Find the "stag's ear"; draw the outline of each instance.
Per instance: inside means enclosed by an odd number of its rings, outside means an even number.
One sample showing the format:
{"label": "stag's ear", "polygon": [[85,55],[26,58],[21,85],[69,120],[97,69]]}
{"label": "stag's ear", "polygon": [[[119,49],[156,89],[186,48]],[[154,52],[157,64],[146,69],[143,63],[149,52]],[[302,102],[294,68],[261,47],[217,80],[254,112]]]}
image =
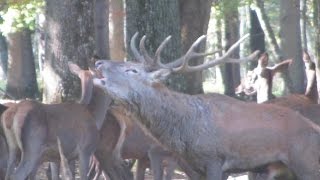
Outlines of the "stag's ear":
{"label": "stag's ear", "polygon": [[70,70],[72,74],[77,75],[83,70],[76,64],[71,62],[68,62],[69,70]]}
{"label": "stag's ear", "polygon": [[272,69],[272,75],[273,75],[278,72],[283,72],[288,69],[289,65],[292,63],[292,59],[289,59],[285,60],[277,64],[270,68],[271,71]]}
{"label": "stag's ear", "polygon": [[161,69],[151,72],[150,76],[151,82],[152,83],[156,83],[165,81],[172,72],[172,70],[168,69]]}

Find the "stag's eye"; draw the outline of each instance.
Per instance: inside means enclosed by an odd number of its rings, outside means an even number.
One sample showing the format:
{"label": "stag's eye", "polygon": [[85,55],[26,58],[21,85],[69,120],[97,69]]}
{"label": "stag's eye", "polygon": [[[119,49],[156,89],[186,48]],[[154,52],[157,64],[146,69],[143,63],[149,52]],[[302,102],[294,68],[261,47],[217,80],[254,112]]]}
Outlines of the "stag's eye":
{"label": "stag's eye", "polygon": [[137,73],[139,72],[135,69],[128,69],[124,71],[127,73]]}

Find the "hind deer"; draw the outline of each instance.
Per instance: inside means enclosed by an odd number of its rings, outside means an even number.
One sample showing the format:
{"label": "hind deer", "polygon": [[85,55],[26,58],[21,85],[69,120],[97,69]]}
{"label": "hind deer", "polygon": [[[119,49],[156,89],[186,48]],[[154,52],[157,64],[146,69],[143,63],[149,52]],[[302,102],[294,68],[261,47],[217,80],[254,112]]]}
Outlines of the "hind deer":
{"label": "hind deer", "polygon": [[[269,54],[265,53],[259,58],[257,67],[252,71],[248,72],[248,73],[243,82],[245,82],[238,86],[242,86],[242,91],[249,95],[256,93],[258,98],[257,99],[257,103],[264,103],[275,104],[286,107],[290,108],[297,111],[317,124],[320,124],[320,106],[316,105],[318,97],[316,79],[315,69],[315,65],[312,61],[308,53],[304,51],[303,60],[305,65],[305,69],[307,80],[306,89],[304,94],[292,94],[285,96],[277,98],[272,94],[272,85],[274,74],[278,72],[282,72],[286,70],[291,62],[291,60],[286,60],[271,67],[267,67],[268,63],[268,55]],[[291,173],[289,173],[283,165],[279,164],[278,166],[272,169],[274,171],[279,170],[276,176],[280,176],[282,174],[282,179],[294,179]],[[252,174],[250,179],[255,179],[256,174]]]}
{"label": "hind deer", "polygon": [[95,79],[94,83],[104,88],[114,101],[112,108],[124,108],[132,116],[146,127],[151,134],[170,149],[185,159],[194,169],[208,180],[217,180],[226,178],[226,174],[236,172],[252,170],[271,164],[281,162],[296,174],[298,178],[306,180],[320,179],[319,167],[320,147],[320,128],[308,119],[290,109],[269,104],[258,104],[242,102],[226,96],[217,94],[197,95],[189,95],[171,91],[161,83],[172,73],[182,73],[202,70],[225,62],[241,62],[241,60],[253,60],[258,51],[248,57],[238,60],[229,58],[235,48],[240,44],[242,39],[233,45],[223,56],[198,66],[188,66],[189,59],[207,54],[194,52],[194,48],[205,38],[201,36],[191,47],[185,55],[175,61],[174,65],[161,63],[160,53],[168,39],[163,42],[156,51],[154,58],[147,54],[143,45],[143,37],[140,43],[140,53],[135,51],[136,56],[140,63],[128,62],[119,62],[102,60],[96,61],[96,69],[102,73],[103,78]]}
{"label": "hind deer", "polygon": [[[51,161],[55,162],[59,161],[59,152],[56,139],[58,137],[61,141],[61,145],[68,160],[75,159],[78,155],[80,162],[80,173],[81,179],[87,179],[87,175],[90,156],[93,154],[99,141],[99,134],[98,129],[101,128],[106,113],[106,109],[110,102],[107,98],[102,98],[106,95],[101,91],[101,96],[95,98],[91,98],[93,84],[88,81],[86,74],[89,72],[82,71],[76,64],[69,64],[71,71],[81,77],[82,85],[86,87],[87,92],[82,92],[82,98],[79,102],[54,104],[43,104],[39,102],[30,100],[25,100],[11,107],[5,111],[2,117],[2,124],[8,144],[9,154],[8,166],[6,175],[6,179],[25,179],[30,173],[35,171],[39,164],[44,161]],[[14,170],[18,150],[22,153],[18,167]]]}

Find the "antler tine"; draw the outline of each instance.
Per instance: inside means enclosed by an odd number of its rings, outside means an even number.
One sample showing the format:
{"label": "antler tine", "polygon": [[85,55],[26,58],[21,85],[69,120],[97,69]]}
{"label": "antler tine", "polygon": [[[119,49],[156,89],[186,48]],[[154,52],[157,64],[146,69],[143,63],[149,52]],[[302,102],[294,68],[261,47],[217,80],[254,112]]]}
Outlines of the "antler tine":
{"label": "antler tine", "polygon": [[137,31],[131,39],[130,44],[130,46],[131,50],[134,56],[139,62],[144,63],[145,60],[144,59],[139,52],[136,47],[136,39],[139,33]]}
{"label": "antler tine", "polygon": [[139,46],[140,50],[140,53],[141,51],[143,57],[145,61],[145,63],[147,63],[149,65],[153,65],[155,63],[154,59],[151,58],[148,53],[145,47],[145,45],[146,35],[145,35],[141,38]]}
{"label": "antler tine", "polygon": [[208,63],[206,63],[196,66],[188,66],[188,64],[183,63],[185,64],[172,70],[175,72],[190,72],[199,71],[218,65],[222,63],[238,63],[245,62],[253,60],[255,60],[258,55],[260,51],[256,51],[248,56],[243,58],[237,59],[231,58],[229,57],[235,50],[249,35],[247,34],[230,47],[228,51],[222,56],[216,59],[210,59]]}
{"label": "antler tine", "polygon": [[162,51],[165,46],[169,41],[171,39],[171,35],[169,36],[163,41],[162,42],[157,49],[155,53],[155,56],[156,62],[158,65],[159,66],[163,68],[164,68],[168,67],[161,62],[161,57],[160,55]]}
{"label": "antler tine", "polygon": [[195,52],[195,48],[207,37],[204,35],[202,35],[193,43],[185,55],[178,59],[173,62],[172,63],[172,64],[176,64],[178,62],[183,61],[177,65],[181,64],[182,65],[178,67],[173,69],[174,72],[182,71],[182,70],[187,68],[189,60],[196,57],[200,57],[205,56],[212,53],[199,53]]}

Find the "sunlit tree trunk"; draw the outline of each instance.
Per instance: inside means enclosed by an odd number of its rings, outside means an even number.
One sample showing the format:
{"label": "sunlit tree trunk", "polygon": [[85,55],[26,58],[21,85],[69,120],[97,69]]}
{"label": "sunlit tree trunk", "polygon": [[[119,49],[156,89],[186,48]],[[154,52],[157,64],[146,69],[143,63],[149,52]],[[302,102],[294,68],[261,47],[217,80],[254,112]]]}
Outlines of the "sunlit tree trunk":
{"label": "sunlit tree trunk", "polygon": [[[319,86],[320,82],[320,2],[317,0],[313,0],[313,19],[316,30],[315,50],[315,59],[317,67],[316,74],[317,72],[317,83]],[[319,98],[320,96],[320,86],[317,87],[318,91],[318,96]],[[318,100],[319,105],[320,103],[320,98]]]}
{"label": "sunlit tree trunk", "polygon": [[124,14],[123,1],[121,0],[110,0],[110,24],[110,55],[112,59],[119,60],[124,60],[125,56],[124,32]]}
{"label": "sunlit tree trunk", "polygon": [[303,93],[305,88],[304,87],[304,78],[305,80],[304,65],[302,61],[301,62],[302,56],[301,38],[300,23],[300,0],[280,0],[280,27],[281,47],[283,54],[283,59],[292,58],[293,62],[289,67],[289,73],[292,83],[289,89],[292,93]]}
{"label": "sunlit tree trunk", "polygon": [[67,62],[71,61],[77,63],[82,68],[88,67],[88,60],[93,56],[95,44],[94,30],[94,2],[90,0],[75,1],[69,0],[54,0],[56,1],[46,0],[46,9],[45,13],[46,17],[45,32],[47,32],[46,36],[45,57],[43,65],[43,73],[42,71],[44,89],[43,98],[44,102],[58,102],[79,98],[80,84],[79,79],[69,73]]}
{"label": "sunlit tree trunk", "polygon": [[27,29],[23,29],[20,31],[8,34],[8,43],[9,59],[8,76],[7,80],[6,91],[7,97],[16,99],[31,98],[35,98],[39,95],[37,83],[36,78],[35,67],[35,63],[32,49],[31,36],[31,32]]}

